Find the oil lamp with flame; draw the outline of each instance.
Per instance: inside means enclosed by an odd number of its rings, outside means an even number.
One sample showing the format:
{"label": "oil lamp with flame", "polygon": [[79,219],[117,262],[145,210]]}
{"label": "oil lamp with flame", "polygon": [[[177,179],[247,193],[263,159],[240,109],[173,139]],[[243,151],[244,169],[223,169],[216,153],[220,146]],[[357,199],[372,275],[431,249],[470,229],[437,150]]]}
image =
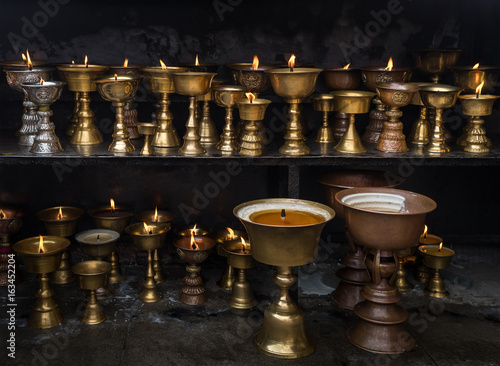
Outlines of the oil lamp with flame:
{"label": "oil lamp with flame", "polygon": [[153,93],[159,93],[158,105],[159,107],[155,113],[155,117],[158,127],[151,140],[151,145],[155,147],[165,148],[176,147],[180,146],[180,139],[173,124],[173,116],[169,108],[171,102],[169,95],[175,92],[174,86],[171,73],[176,72],[187,72],[189,69],[185,67],[179,67],[167,66],[160,59],[160,66],[153,66],[140,69],[144,74],[144,86]]}
{"label": "oil lamp with flame", "polygon": [[434,272],[431,276],[428,284],[425,290],[426,294],[432,297],[439,298],[444,298],[450,296],[444,285],[444,283],[440,275],[439,271],[448,268],[451,262],[453,255],[455,255],[455,251],[449,248],[444,247],[442,242],[438,245],[423,245],[419,246],[419,250],[425,258],[425,262],[428,267],[434,270]]}
{"label": "oil lamp with flame", "polygon": [[[0,206],[0,286],[5,286],[9,285],[9,255],[12,251],[11,237],[19,232],[18,231],[22,228],[24,212],[20,209],[15,207]],[[16,262],[15,283],[16,284],[22,281],[21,273],[17,268],[17,264]]]}
{"label": "oil lamp with flame", "polygon": [[218,64],[209,62],[199,62],[200,58],[198,54],[196,54],[194,62],[186,62],[178,63],[177,66],[188,68],[189,71],[196,72],[208,72],[217,73],[218,69]]}
{"label": "oil lamp with flame", "polygon": [[[395,67],[392,58],[390,58],[386,67],[365,67],[361,68],[362,79],[366,87],[371,91],[376,92],[376,83],[381,82],[407,82],[411,79],[412,69],[410,68],[399,68]],[[383,129],[384,123],[387,119],[385,114],[387,107],[378,96],[373,99],[376,109],[370,112],[370,121],[362,138],[363,141],[370,143],[376,144]]]}
{"label": "oil lamp with flame", "polygon": [[266,110],[271,101],[266,99],[258,98],[252,93],[245,93],[246,98],[236,100],[241,120],[244,121],[245,127],[245,133],[242,138],[240,149],[240,155],[247,156],[258,156],[262,155],[263,145],[259,131],[259,121],[262,125]]}
{"label": "oil lamp with flame", "polygon": [[[68,206],[59,206],[45,209],[37,213],[37,218],[43,222],[48,235],[52,236],[69,237],[75,234],[76,226],[78,219],[83,215],[84,211],[80,208]],[[75,278],[71,270],[71,265],[70,252],[65,250],[61,258],[60,267],[51,274],[51,283],[56,284],[67,284],[73,282]]]}
{"label": "oil lamp with flame", "polygon": [[70,242],[68,239],[54,236],[48,236],[42,237],[41,235],[38,237],[34,237],[22,240],[13,245],[13,250],[21,256],[25,265],[27,271],[38,275],[39,289],[35,294],[36,300],[28,319],[28,325],[33,328],[42,329],[51,328],[58,325],[63,322],[63,317],[59,307],[53,297],[54,293],[49,284],[49,274],[55,271],[59,268],[62,255],[64,250],[69,246]]}
{"label": "oil lamp with flame", "polygon": [[272,86],[276,94],[283,98],[289,106],[288,112],[289,116],[284,139],[286,140],[279,150],[280,154],[285,155],[308,155],[310,150],[305,143],[305,139],[300,118],[300,104],[314,92],[317,79],[322,70],[317,68],[294,68],[295,64],[295,57],[293,54],[290,58],[288,68],[266,70],[265,72],[269,74]]}
{"label": "oil lamp with flame", "polygon": [[17,133],[19,137],[18,143],[22,146],[32,147],[38,132],[38,124],[40,117],[37,112],[38,107],[28,96],[22,85],[24,83],[35,84],[40,83],[40,79],[48,80],[52,80],[52,73],[54,69],[50,67],[41,67],[33,64],[27,50],[26,52],[27,56],[22,55],[26,60],[26,64],[23,63],[13,67],[11,62],[7,62],[3,64],[6,75],[7,82],[11,88],[22,93],[24,98],[23,103],[24,111],[23,109],[21,129]]}
{"label": "oil lamp with flame", "polygon": [[270,65],[261,65],[257,55],[254,55],[252,63],[238,63],[228,64],[227,66],[231,68],[236,84],[245,88],[246,92],[250,92],[258,96],[259,94],[267,92],[271,87],[271,85],[268,74],[264,71],[272,68]]}
{"label": "oil lamp with flame", "polygon": [[[419,282],[424,283],[428,283],[430,276],[430,268],[425,265],[425,258],[420,251],[416,251],[417,256],[416,261],[416,268],[417,266],[416,274],[416,278]],[[419,239],[419,245],[426,245],[428,244],[433,245],[437,245],[444,240],[440,237],[429,233],[427,225],[424,225],[424,229]]]}
{"label": "oil lamp with flame", "polygon": [[[248,237],[245,231],[234,230],[228,226],[226,229],[220,230],[216,232],[211,236],[215,241],[217,245],[217,253],[219,256],[226,257],[226,252],[223,248],[224,243],[242,238],[248,241]],[[228,264],[225,269],[221,278],[217,283],[217,286],[225,290],[230,290],[235,279],[234,268]]]}
{"label": "oil lamp with flame", "polygon": [[94,113],[90,107],[91,99],[88,93],[97,91],[95,79],[103,74],[108,70],[108,66],[94,65],[90,65],[86,54],[84,64],[71,64],[61,65],[57,67],[67,84],[70,91],[79,93],[78,123],[70,139],[70,143],[76,145],[95,145],[104,142],[94,121]]}
{"label": "oil lamp with flame", "polygon": [[152,223],[140,222],[129,226],[124,230],[132,237],[132,241],[138,250],[143,250],[148,252],[148,262],[145,275],[145,281],[143,284],[144,289],[139,295],[139,299],[144,302],[156,302],[162,299],[162,294],[158,292],[157,283],[154,278],[155,274],[153,262],[153,251],[157,250],[164,245],[167,232],[170,230],[170,223]]}
{"label": "oil lamp with flame", "polygon": [[184,278],[184,285],[181,291],[180,301],[188,305],[201,305],[207,301],[203,280],[200,274],[201,270],[201,263],[207,259],[212,249],[216,244],[214,240],[206,236],[195,235],[196,230],[196,226],[190,232],[190,236],[184,236],[174,240],[174,245],[180,258],[187,263],[186,270],[188,274]]}
{"label": "oil lamp with flame", "polygon": [[474,94],[467,94],[458,96],[462,106],[462,110],[464,115],[470,116],[469,121],[471,125],[469,128],[465,127],[465,144],[464,151],[474,154],[485,154],[489,152],[488,139],[486,136],[486,131],[483,125],[484,121],[481,117],[491,115],[494,102],[499,98],[498,96],[481,94],[481,92],[485,82],[483,81],[476,89]]}

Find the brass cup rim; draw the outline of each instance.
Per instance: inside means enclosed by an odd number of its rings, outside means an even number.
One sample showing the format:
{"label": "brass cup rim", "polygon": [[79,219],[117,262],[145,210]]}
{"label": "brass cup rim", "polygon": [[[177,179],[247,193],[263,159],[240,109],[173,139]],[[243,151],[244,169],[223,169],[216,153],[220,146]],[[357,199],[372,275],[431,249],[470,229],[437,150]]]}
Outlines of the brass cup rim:
{"label": "brass cup rim", "polygon": [[247,89],[241,86],[233,85],[219,85],[217,86],[212,88],[212,90],[217,92],[217,91],[236,92],[246,92]]}
{"label": "brass cup rim", "polygon": [[453,253],[449,256],[440,256],[429,253],[424,251],[424,247],[431,248],[439,248],[439,244],[423,244],[418,247],[418,250],[424,255],[430,256],[438,258],[445,257],[450,257],[455,255],[456,254],[455,250],[451,249],[452,248],[446,247],[447,252],[448,251],[450,251]]}
{"label": "brass cup rim", "polygon": [[[140,212],[135,215],[138,220],[140,221],[156,223],[160,223],[171,222],[175,220],[176,216],[175,214],[169,211],[165,210],[157,210],[158,216],[158,218],[163,217],[165,217],[169,220],[162,221],[158,221],[156,222],[152,220],[150,221],[144,219],[147,218],[154,217],[154,214],[155,210],[146,210]],[[156,126],[156,124],[150,123],[143,123],[143,125],[151,125]]]}
{"label": "brass cup rim", "polygon": [[140,223],[135,223],[126,227],[125,232],[132,236],[144,238],[149,237],[157,237],[163,235],[169,231],[171,226],[170,222],[166,222],[162,223],[152,222],[146,223],[147,226],[153,228],[152,233],[146,233],[141,231],[144,231],[144,226],[143,222],[138,222]]}
{"label": "brass cup rim", "polygon": [[271,74],[287,74],[291,75],[298,74],[318,74],[320,73],[324,70],[320,68],[310,68],[294,67],[292,72],[287,68],[274,68],[266,70],[265,71],[266,73]]}
{"label": "brass cup rim", "polygon": [[103,84],[108,82],[123,83],[131,81],[140,81],[145,76],[141,74],[125,74],[117,75],[115,80],[115,76],[111,74],[107,74],[105,75],[101,75],[93,81],[97,84]]}
{"label": "brass cup rim", "polygon": [[56,69],[52,67],[33,67],[31,70],[27,68],[26,69],[10,68],[4,68],[4,72],[9,73],[24,73],[43,72],[53,71]]}
{"label": "brass cup rim", "polygon": [[453,66],[448,68],[453,71],[459,71],[457,72],[464,71],[468,71],[472,72],[477,71],[487,71],[500,70],[500,67],[496,66],[481,66],[481,64],[478,68],[474,69],[473,70],[473,66]]}
{"label": "brass cup rim", "polygon": [[[79,243],[83,245],[96,246],[108,244],[114,241],[117,241],[120,237],[120,233],[117,232],[113,230],[105,229],[90,229],[92,230],[87,230],[80,232],[75,235],[75,240]],[[108,234],[112,237],[111,238],[98,243],[89,243],[81,241],[82,237],[94,233]]]}
{"label": "brass cup rim", "polygon": [[453,86],[444,84],[432,84],[434,85],[424,86],[420,87],[420,91],[426,92],[439,93],[459,92],[463,91],[463,88],[457,86]]}
{"label": "brass cup rim", "polygon": [[109,68],[108,66],[102,65],[88,64],[90,65],[76,64],[64,64],[56,66],[58,67],[56,68],[61,71],[76,72],[99,72],[108,70]]}
{"label": "brass cup rim", "polygon": [[329,93],[325,93],[323,94],[314,94],[310,96],[311,99],[326,100],[333,100],[334,98],[333,94]]}
{"label": "brass cup rim", "polygon": [[75,274],[79,276],[95,276],[102,275],[109,272],[111,269],[111,263],[105,261],[97,260],[90,260],[82,262],[76,264],[71,267],[71,271]]}
{"label": "brass cup rim", "polygon": [[410,67],[394,67],[390,70],[386,69],[385,67],[373,66],[367,66],[365,67],[360,67],[359,69],[364,72],[385,72],[389,73],[402,72],[406,72],[411,71],[414,69]]}
{"label": "brass cup rim", "polygon": [[[199,252],[208,251],[212,249],[217,243],[211,238],[207,236],[201,235],[194,235],[194,238],[202,238],[202,243],[197,242],[198,248],[200,249],[193,249],[190,244],[190,237],[188,236],[180,237],[174,240],[173,243],[174,246],[184,251],[193,252]],[[188,242],[187,246],[182,245],[178,245],[179,243],[183,243]]]}
{"label": "brass cup rim", "polygon": [[[38,219],[43,222],[50,222],[48,223],[57,222],[65,222],[78,220],[84,213],[84,210],[80,208],[71,206],[54,206],[56,207],[47,208],[40,211],[36,214]],[[59,208],[63,210],[63,214],[65,210],[66,211],[71,211],[74,215],[73,217],[64,219],[59,219],[55,218],[53,219],[45,218],[44,215],[50,212],[57,211],[59,210]]]}
{"label": "brass cup rim", "polygon": [[34,256],[39,257],[52,256],[65,250],[70,244],[70,240],[62,237],[54,236],[46,235],[48,236],[43,236],[44,244],[46,251],[42,253],[28,251],[25,247],[31,242],[38,244],[39,237],[33,237],[24,239],[14,244],[12,247],[15,252],[27,256]]}
{"label": "brass cup rim", "polygon": [[421,88],[417,85],[411,84],[410,83],[398,82],[376,82],[375,85],[377,89],[380,89],[388,91],[399,91],[411,93],[412,92],[416,92]]}
{"label": "brass cup rim", "polygon": [[360,98],[373,97],[377,94],[374,92],[369,91],[349,90],[337,90],[329,92],[334,96],[335,99],[335,96],[344,97],[351,97]]}

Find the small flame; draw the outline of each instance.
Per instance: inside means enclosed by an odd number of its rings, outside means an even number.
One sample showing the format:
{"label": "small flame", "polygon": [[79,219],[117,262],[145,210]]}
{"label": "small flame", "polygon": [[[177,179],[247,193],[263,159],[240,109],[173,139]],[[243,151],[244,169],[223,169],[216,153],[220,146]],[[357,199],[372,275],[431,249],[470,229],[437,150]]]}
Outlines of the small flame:
{"label": "small flame", "polygon": [[87,68],[88,68],[88,57],[89,56],[85,55],[84,63]]}
{"label": "small flame", "polygon": [[350,65],[350,63],[348,64],[347,65],[342,68],[344,69],[348,69]]}
{"label": "small flame", "polygon": [[482,89],[484,85],[484,80],[483,83],[482,81],[480,85],[479,83],[479,85],[476,89],[476,98],[480,98],[479,97],[481,94]]}
{"label": "small flame", "polygon": [[427,236],[428,229],[427,225],[424,225],[424,230],[422,235],[424,239],[428,237]]}
{"label": "small flame", "polygon": [[73,59],[71,63],[74,64],[75,64],[75,61]]}
{"label": "small flame", "polygon": [[256,96],[252,93],[245,93],[245,95],[248,99],[250,103],[254,103],[253,102],[256,98]]}
{"label": "small flame", "polygon": [[245,240],[242,236],[241,239],[240,237],[243,248],[243,253],[246,253],[247,247],[247,245]]}
{"label": "small flame", "polygon": [[118,76],[115,72],[114,77],[116,82],[118,80]]}
{"label": "small flame", "polygon": [[143,221],[143,225],[146,232],[150,235],[152,235],[153,232],[152,231],[151,227],[150,227],[144,222]]}
{"label": "small flame", "polygon": [[438,251],[441,251],[443,245],[442,241],[439,245]]}
{"label": "small flame", "polygon": [[197,224],[196,223],[191,231],[191,238],[190,243],[193,250],[195,250],[199,248],[195,240],[194,235],[196,228]]}
{"label": "small flame", "polygon": [[25,61],[26,64],[27,59],[24,53],[22,53],[22,57],[23,61]]}
{"label": "small flame", "polygon": [[476,63],[473,67],[472,69],[478,69],[480,64],[478,63]]}
{"label": "small flame", "polygon": [[43,236],[41,235],[39,235],[39,246],[38,253],[45,253],[45,249],[43,243]]}
{"label": "small flame", "polygon": [[128,67],[129,59],[127,58],[125,58],[123,65],[123,67]]}
{"label": "small flame", "polygon": [[40,85],[43,85],[44,84],[44,80],[42,77],[40,80]]}
{"label": "small flame", "polygon": [[393,61],[392,57],[391,57],[388,62],[387,66],[384,70],[388,71],[392,71],[393,67]]}
{"label": "small flame", "polygon": [[154,218],[154,222],[158,222],[158,216],[157,205],[155,208]]}
{"label": "small flame", "polygon": [[163,70],[166,70],[167,68],[167,67],[164,62],[160,59],[160,64]]}
{"label": "small flame", "polygon": [[254,55],[253,60],[252,66],[252,70],[257,70],[259,65],[259,59],[257,55]]}
{"label": "small flame", "polygon": [[4,219],[5,218],[5,214],[1,208],[0,210],[0,219]]}
{"label": "small flame", "polygon": [[226,228],[226,229],[229,233],[229,240],[234,240],[235,236],[234,230],[233,230],[229,227]]}
{"label": "small flame", "polygon": [[62,208],[63,207],[60,207],[57,217],[58,220],[62,220],[63,219]]}
{"label": "small flame", "polygon": [[290,57],[289,61],[288,62],[288,67],[290,68],[290,72],[291,70],[292,72],[295,65],[295,61],[296,57],[293,53]]}
{"label": "small flame", "polygon": [[26,51],[27,63],[27,65],[29,68],[31,70],[33,66],[29,53],[28,48]]}
{"label": "small flame", "polygon": [[110,199],[110,205],[112,212],[114,212],[116,207],[115,208],[115,203],[114,199]]}
{"label": "small flame", "polygon": [[200,66],[198,55],[197,53],[195,60],[195,66]]}

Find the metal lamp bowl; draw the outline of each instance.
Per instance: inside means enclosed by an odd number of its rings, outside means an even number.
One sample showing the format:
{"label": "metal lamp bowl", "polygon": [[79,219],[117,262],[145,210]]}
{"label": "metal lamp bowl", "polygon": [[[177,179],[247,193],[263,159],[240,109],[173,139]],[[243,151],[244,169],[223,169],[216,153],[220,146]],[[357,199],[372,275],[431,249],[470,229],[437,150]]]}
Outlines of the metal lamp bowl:
{"label": "metal lamp bowl", "polygon": [[361,73],[359,69],[354,69],[332,68],[330,69],[325,69],[322,74],[324,79],[327,86],[330,90],[349,90],[356,89],[360,85],[361,81]]}
{"label": "metal lamp bowl", "polygon": [[75,92],[92,92],[97,90],[96,88],[95,79],[106,72],[109,68],[107,66],[95,65],[88,65],[88,68],[85,65],[70,64],[66,65],[61,65],[56,68],[64,75],[64,79],[67,82],[69,90]]}
{"label": "metal lamp bowl", "polygon": [[226,85],[222,85],[213,88],[214,98],[215,103],[219,106],[224,108],[228,108],[236,106],[236,100],[244,98],[245,96],[244,94],[246,90],[245,88],[241,86]]}
{"label": "metal lamp bowl", "polygon": [[287,68],[281,68],[279,69],[272,69],[264,71],[269,74],[271,83],[276,94],[285,99],[289,99],[306,98],[311,95],[314,91],[318,75],[324,70],[315,68],[297,68],[292,72]]}
{"label": "metal lamp bowl", "polygon": [[456,102],[459,93],[463,90],[459,87],[440,84],[433,84],[435,85],[421,87],[420,92],[420,96],[424,105],[427,107],[443,109],[449,108],[453,106]]}
{"label": "metal lamp bowl", "polygon": [[28,272],[38,274],[47,274],[55,271],[59,268],[63,252],[70,244],[70,240],[61,237],[53,236],[43,236],[43,245],[45,249],[45,253],[39,253],[38,250],[40,237],[27,238],[18,242],[13,245],[13,250],[21,256]]}
{"label": "metal lamp bowl", "polygon": [[173,80],[175,89],[177,93],[182,95],[189,96],[194,96],[206,94],[210,91],[211,85],[213,78],[217,75],[216,73],[200,72],[185,72],[181,73],[171,73]]}
{"label": "metal lamp bowl", "polygon": [[184,67],[168,66],[166,70],[159,66],[152,66],[150,67],[145,67],[140,70],[144,73],[143,83],[147,89],[154,93],[174,93],[175,89],[171,75],[172,72],[186,72],[190,70]]}
{"label": "metal lamp bowl", "polygon": [[[116,243],[120,237],[120,233],[113,230],[99,229],[93,229],[91,230],[84,231],[75,235],[75,239],[81,246],[86,255],[95,258],[103,258],[108,256],[114,251]],[[83,241],[84,237],[94,233],[103,234],[108,234],[111,238],[108,240],[103,240],[99,243],[90,243]]]}
{"label": "metal lamp bowl", "polygon": [[140,82],[144,75],[136,74],[128,74],[115,77],[111,75],[96,79],[95,82],[99,93],[103,99],[113,102],[122,102],[127,101],[134,97],[135,93],[136,93]]}
{"label": "metal lamp bowl", "polygon": [[407,82],[410,80],[412,73],[412,68],[397,68],[395,67],[391,70],[387,70],[383,67],[364,67],[360,68],[362,76],[362,80],[368,89],[374,92],[376,91],[376,83],[381,82]]}
{"label": "metal lamp bowl", "polygon": [[492,114],[492,110],[494,102],[499,98],[499,96],[489,95],[481,95],[480,98],[476,98],[475,95],[468,95],[470,96],[463,95],[459,95],[458,98],[460,101],[462,106],[462,110],[465,115],[472,116],[487,116]]}
{"label": "metal lamp bowl", "polygon": [[54,69],[49,67],[35,67],[31,70],[27,69],[5,69],[7,83],[15,90],[19,91],[24,93],[23,83],[39,83],[42,78],[45,80],[52,80],[52,73]]}
{"label": "metal lamp bowl", "polygon": [[419,91],[419,86],[411,83],[395,82],[376,82],[376,87],[377,93],[383,103],[391,107],[402,107],[408,105],[411,101],[415,93]]}
{"label": "metal lamp bowl", "polygon": [[376,94],[372,92],[366,91],[354,91],[346,90],[344,91],[334,91],[330,92],[334,97],[334,107],[335,111],[341,113],[354,114],[358,114],[367,113],[370,108],[370,103],[372,99]]}
{"label": "metal lamp bowl", "polygon": [[169,231],[171,226],[170,223],[146,223],[151,231],[151,234],[145,231],[143,222],[133,224],[128,227],[124,230],[131,236],[133,244],[140,250],[148,251],[158,249],[164,244],[167,232]]}
{"label": "metal lamp bowl", "polygon": [[428,74],[444,74],[451,67],[457,64],[460,55],[462,51],[461,49],[421,49],[415,51],[417,59],[417,68],[421,71]]}
{"label": "metal lamp bowl", "polygon": [[51,105],[60,98],[64,85],[66,85],[66,82],[58,81],[46,81],[42,84],[38,83],[22,83],[21,85],[30,100],[34,103],[38,105]]}
{"label": "metal lamp bowl", "polygon": [[108,274],[111,269],[111,264],[108,262],[96,260],[81,262],[77,264],[72,266],[71,271],[76,275],[79,287],[85,290],[96,290],[99,288],[105,287],[107,284],[107,278]]}

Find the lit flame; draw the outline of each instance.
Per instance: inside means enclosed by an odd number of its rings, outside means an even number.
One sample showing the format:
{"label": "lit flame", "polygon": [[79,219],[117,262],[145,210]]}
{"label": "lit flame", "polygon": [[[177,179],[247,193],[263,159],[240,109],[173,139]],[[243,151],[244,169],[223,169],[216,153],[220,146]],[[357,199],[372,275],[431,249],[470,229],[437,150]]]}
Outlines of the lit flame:
{"label": "lit flame", "polygon": [[246,93],[245,94],[245,95],[248,99],[250,103],[254,103],[253,102],[256,98],[256,96],[252,93],[248,93],[250,92]]}
{"label": "lit flame", "polygon": [[257,70],[259,65],[259,60],[256,54],[255,56],[254,54],[252,66],[252,70]]}
{"label": "lit flame", "polygon": [[167,68],[167,67],[164,62],[160,59],[160,64],[163,70],[166,70]]}
{"label": "lit flame", "polygon": [[197,248],[198,250],[198,246],[195,240],[194,235],[196,228],[197,224],[196,223],[191,231],[191,238],[190,242],[192,249],[196,250]]}
{"label": "lit flame", "polygon": [[152,229],[144,222],[143,221],[143,225],[146,232],[149,233],[150,236],[152,233]]}
{"label": "lit flame", "polygon": [[242,236],[241,239],[240,237],[243,248],[243,253],[246,253],[247,247],[246,242]]}
{"label": "lit flame", "polygon": [[114,199],[110,199],[110,206],[112,211],[114,212],[115,210],[115,203]]}
{"label": "lit flame", "polygon": [[198,55],[197,53],[195,60],[195,66],[199,66],[200,65]]}
{"label": "lit flame", "polygon": [[84,63],[87,68],[88,66],[88,57],[89,56],[85,55]]}
{"label": "lit flame", "polygon": [[60,207],[57,217],[58,220],[62,220],[63,219],[62,208],[63,207]]}
{"label": "lit flame", "polygon": [[289,61],[288,62],[288,67],[290,68],[290,72],[291,70],[292,72],[295,65],[295,61],[296,57],[293,53],[290,57]]}
{"label": "lit flame", "polygon": [[44,80],[42,77],[40,80],[40,85],[43,85],[44,84]]}
{"label": "lit flame", "polygon": [[155,208],[154,218],[154,222],[158,222],[158,216],[157,205]]}
{"label": "lit flame", "polygon": [[25,61],[26,64],[27,59],[24,53],[22,53],[22,57],[23,61]]}
{"label": "lit flame", "polygon": [[71,63],[74,64],[75,64],[75,61],[73,59]]}
{"label": "lit flame", "polygon": [[387,67],[383,70],[392,71],[393,67],[393,62],[392,57],[391,57],[388,62]]}
{"label": "lit flame", "polygon": [[427,235],[428,229],[427,225],[424,225],[424,229],[423,234],[422,233],[423,238],[427,238]]}
{"label": "lit flame", "polygon": [[45,249],[43,243],[43,236],[41,235],[39,235],[39,246],[38,253],[45,253]]}
{"label": "lit flame", "polygon": [[29,53],[28,48],[26,51],[27,62],[27,66],[31,69],[33,66]]}
{"label": "lit flame", "polygon": [[129,60],[127,59],[129,58],[125,58],[123,65],[123,67],[128,67]]}
{"label": "lit flame", "polygon": [[479,85],[476,89],[476,98],[478,98],[481,94],[482,89],[484,85],[484,80],[483,83],[482,81],[480,85],[479,83]]}
{"label": "lit flame", "polygon": [[476,63],[473,67],[472,69],[478,69],[480,64],[478,63]]}
{"label": "lit flame", "polygon": [[347,65],[342,68],[344,69],[348,69],[350,65],[350,63],[348,64]]}
{"label": "lit flame", "polygon": [[118,80],[118,76],[115,72],[114,77],[116,82]]}
{"label": "lit flame", "polygon": [[438,251],[441,251],[443,245],[442,241],[439,245]]}
{"label": "lit flame", "polygon": [[5,218],[5,214],[1,208],[0,210],[0,219],[4,219]]}
{"label": "lit flame", "polygon": [[233,230],[229,227],[226,228],[226,229],[229,233],[229,240],[233,240],[235,237],[235,235],[234,230]]}

